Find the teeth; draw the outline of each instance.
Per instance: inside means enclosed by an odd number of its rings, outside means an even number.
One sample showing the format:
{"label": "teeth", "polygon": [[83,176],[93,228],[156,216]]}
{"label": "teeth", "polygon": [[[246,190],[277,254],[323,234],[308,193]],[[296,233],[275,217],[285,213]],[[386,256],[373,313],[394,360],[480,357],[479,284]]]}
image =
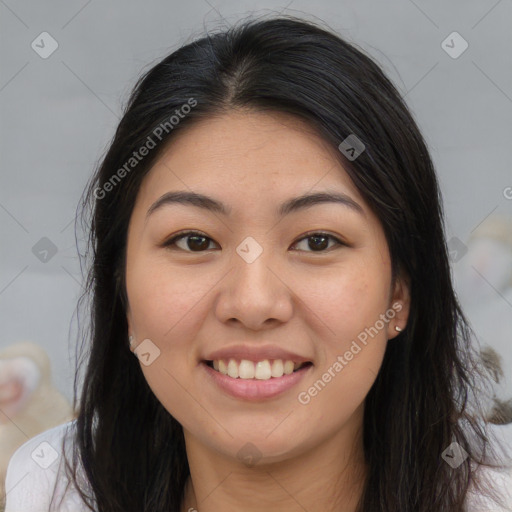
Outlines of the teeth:
{"label": "teeth", "polygon": [[282,360],[278,359],[273,361],[271,369],[271,376],[274,377],[281,377],[284,373],[283,368],[283,364]]}
{"label": "teeth", "polygon": [[[248,360],[242,360],[238,368],[239,368],[239,377],[243,379],[251,379],[255,377],[255,366],[253,362]],[[235,363],[236,365],[236,360]]]}
{"label": "teeth", "polygon": [[293,373],[294,368],[294,364],[293,361],[287,360],[284,364],[284,374],[288,374],[286,375]]}
{"label": "teeth", "polygon": [[256,363],[255,376],[256,379],[263,380],[267,380],[271,378],[271,368],[270,364],[268,360],[264,360]]}
{"label": "teeth", "polygon": [[235,360],[234,359],[230,359],[228,363],[227,369],[227,373],[229,377],[234,378],[238,378],[239,376],[239,366]]}
{"label": "teeth", "polygon": [[[223,360],[219,360],[217,363],[218,367],[218,371],[223,374],[226,375],[228,374],[227,366],[225,362]],[[214,362],[214,369],[215,367],[215,360]]]}
{"label": "teeth", "polygon": [[248,360],[242,360],[239,362],[231,357],[228,362],[221,360],[213,360],[213,368],[223,374],[233,378],[267,380],[271,378],[278,378],[292,373],[303,365],[302,363],[295,363],[290,360],[284,360],[278,359],[271,361],[267,359],[262,361],[255,362]]}

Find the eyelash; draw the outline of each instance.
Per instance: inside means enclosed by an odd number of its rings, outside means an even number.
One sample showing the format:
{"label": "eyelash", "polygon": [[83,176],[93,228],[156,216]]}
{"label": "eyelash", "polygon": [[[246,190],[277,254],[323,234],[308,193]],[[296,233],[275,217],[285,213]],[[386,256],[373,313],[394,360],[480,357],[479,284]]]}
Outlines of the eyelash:
{"label": "eyelash", "polygon": [[[177,245],[176,244],[177,241],[190,235],[198,235],[206,239],[213,240],[204,234],[198,231],[189,230],[181,232],[174,236],[170,239],[163,243],[163,247],[170,248]],[[329,238],[335,241],[338,246],[347,246],[347,244],[343,242],[338,238],[328,233],[319,231],[314,231],[312,232],[306,233],[303,237],[298,240],[292,245],[295,245],[300,242],[316,235]],[[328,252],[333,248],[331,247],[327,249],[322,251],[302,251],[304,252],[317,253],[321,253]],[[207,251],[191,251],[177,248],[185,252],[196,253],[205,252]]]}

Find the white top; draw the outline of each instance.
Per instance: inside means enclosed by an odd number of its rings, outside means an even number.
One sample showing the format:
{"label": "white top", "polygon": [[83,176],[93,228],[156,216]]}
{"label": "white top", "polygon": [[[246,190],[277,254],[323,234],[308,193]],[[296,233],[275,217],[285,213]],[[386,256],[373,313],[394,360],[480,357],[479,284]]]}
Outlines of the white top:
{"label": "white top", "polygon": [[[63,441],[66,440],[66,458],[71,466],[72,460],[72,439],[76,423],[76,419],[48,430],[30,439],[17,449],[11,458],[8,465],[5,483],[6,501],[5,512],[90,512],[72,483],[66,488],[69,482],[65,472],[65,463],[63,455]],[[85,482],[83,470],[80,467],[79,482]]]}
{"label": "white top", "polygon": [[[65,474],[62,446],[63,441],[66,437],[66,449],[67,459],[71,462],[72,445],[71,440],[77,420],[74,420],[46,431],[30,439],[15,452],[8,465],[5,485],[6,491],[6,512],[90,512],[89,508],[84,504],[74,486],[70,484],[70,488],[66,491],[68,480]],[[502,496],[507,508],[502,508],[479,495],[471,494],[468,498],[468,512],[512,512],[512,469],[502,472],[482,468],[481,470]],[[512,465],[512,424],[489,427],[489,433],[509,451],[505,457]],[[79,477],[82,482],[86,481],[81,467]],[[503,449],[497,448],[498,453],[503,453]],[[55,487],[55,494],[52,505],[52,496]]]}
{"label": "white top", "polygon": [[[72,483],[70,484],[65,471],[65,463],[63,455],[63,442],[66,441],[66,457],[70,465],[72,461],[72,440],[76,423],[76,419],[48,430],[30,439],[15,451],[7,467],[7,473],[5,481],[6,505],[5,512],[90,512]],[[79,470],[79,481],[86,482],[82,468]]]}

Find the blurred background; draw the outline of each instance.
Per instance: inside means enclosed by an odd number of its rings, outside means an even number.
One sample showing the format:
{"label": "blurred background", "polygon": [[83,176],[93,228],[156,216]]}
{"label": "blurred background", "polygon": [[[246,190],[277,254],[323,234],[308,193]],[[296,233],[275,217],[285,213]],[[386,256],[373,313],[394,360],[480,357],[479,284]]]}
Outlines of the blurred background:
{"label": "blurred background", "polygon": [[[205,30],[221,28],[245,17],[283,13],[324,23],[377,60],[402,93],[425,136],[438,171],[446,215],[446,228],[456,288],[481,345],[489,348],[489,359],[501,359],[504,375],[497,375],[496,397],[504,403],[512,397],[512,232],[510,221],[512,214],[512,2],[505,0],[461,0],[453,1],[371,0],[264,1],[202,0],[177,1],[77,0],[34,2],[0,1],[0,149],[1,159],[0,214],[0,309],[1,315],[0,352],[21,341],[30,341],[43,348],[49,358],[55,391],[70,402],[74,375],[77,323],[74,314],[83,283],[74,231],[75,212],[84,187],[114,133],[124,102],[140,74],[178,47],[201,35]],[[37,376],[23,385],[32,392],[42,380]],[[0,385],[7,382],[9,373],[0,366]]]}

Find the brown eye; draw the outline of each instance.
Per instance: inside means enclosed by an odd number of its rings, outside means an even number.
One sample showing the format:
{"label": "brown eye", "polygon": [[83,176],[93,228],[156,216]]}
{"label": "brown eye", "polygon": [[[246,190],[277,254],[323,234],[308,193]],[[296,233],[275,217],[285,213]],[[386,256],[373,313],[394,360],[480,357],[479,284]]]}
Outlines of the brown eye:
{"label": "brown eye", "polygon": [[337,238],[333,236],[326,233],[320,232],[316,232],[307,235],[300,240],[295,244],[296,246],[299,242],[308,241],[307,247],[311,250],[306,250],[306,252],[326,252],[325,249],[327,249],[329,245],[329,240],[334,240],[336,245],[346,245]]}
{"label": "brown eye", "polygon": [[[181,233],[164,243],[164,247],[171,247],[175,246],[182,250],[189,252],[203,252],[209,248],[210,242],[213,242],[213,240],[205,235],[199,232],[195,231],[188,231]],[[187,239],[181,246],[176,242],[181,242],[183,239]]]}

